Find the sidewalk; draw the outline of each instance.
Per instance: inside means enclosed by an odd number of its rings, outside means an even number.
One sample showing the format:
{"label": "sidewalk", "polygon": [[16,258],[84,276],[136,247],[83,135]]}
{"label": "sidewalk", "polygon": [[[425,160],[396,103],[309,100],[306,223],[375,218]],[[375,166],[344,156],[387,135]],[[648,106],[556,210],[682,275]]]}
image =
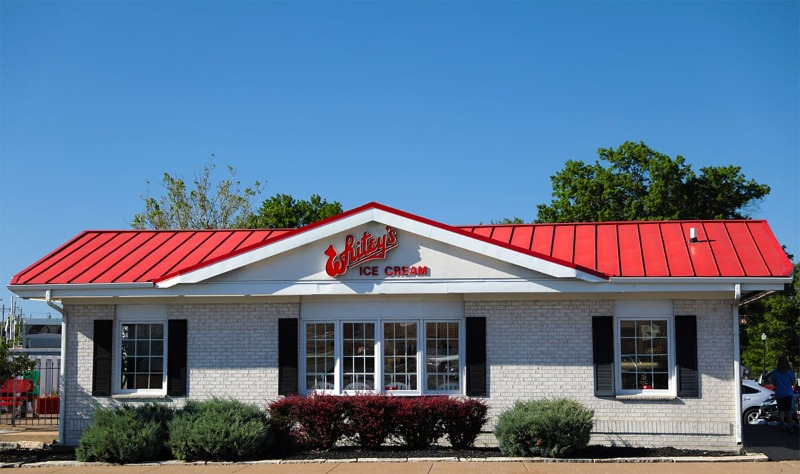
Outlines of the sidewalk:
{"label": "sidewalk", "polygon": [[94,464],[60,463],[50,463],[10,469],[4,472],[79,474],[107,473],[140,474],[281,474],[289,473],[304,474],[325,474],[329,473],[358,474],[374,473],[379,470],[381,474],[456,474],[489,473],[554,473],[569,474],[576,473],[599,474],[607,473],[622,474],[639,474],[645,470],[649,473],[713,474],[718,473],[743,474],[800,473],[800,461],[764,462],[647,462],[645,467],[642,462],[562,462],[542,461],[454,462],[446,461],[368,462],[337,462],[279,464],[273,463],[199,464],[169,463],[116,466]]}
{"label": "sidewalk", "polygon": [[[545,459],[505,458],[490,458],[475,460],[462,460],[451,458],[391,459],[367,459],[296,461],[273,460],[241,463],[202,463],[190,464],[173,461],[158,463],[119,466],[94,463],[79,463],[71,461],[55,461],[14,467],[3,464],[2,453],[0,449],[0,467],[7,467],[2,472],[81,474],[87,473],[154,474],[280,474],[287,473],[310,474],[336,473],[353,474],[381,472],[379,474],[461,474],[484,473],[586,473],[590,474],[611,473],[640,473],[644,468],[649,473],[713,474],[717,473],[750,474],[795,473],[800,474],[800,461],[769,462],[765,455],[731,456],[712,458],[629,458],[613,460],[576,460],[564,461]],[[17,444],[21,447],[31,449],[41,448],[43,444],[51,444],[58,436],[58,432],[51,429],[39,429],[11,430],[9,426],[0,426],[0,445],[7,446]]]}

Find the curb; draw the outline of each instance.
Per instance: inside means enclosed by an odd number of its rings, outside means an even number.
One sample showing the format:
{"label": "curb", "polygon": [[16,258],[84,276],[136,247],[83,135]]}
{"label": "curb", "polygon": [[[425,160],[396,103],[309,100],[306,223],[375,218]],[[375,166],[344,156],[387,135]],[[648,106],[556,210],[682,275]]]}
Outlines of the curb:
{"label": "curb", "polygon": [[[131,466],[165,466],[226,465],[301,464],[350,464],[354,463],[365,464],[386,462],[391,463],[415,463],[419,462],[432,463],[449,463],[472,462],[498,463],[581,464],[608,464],[617,463],[621,464],[650,463],[722,463],[769,462],[767,455],[759,453],[745,455],[708,457],[667,457],[633,458],[589,459],[564,459],[511,457],[468,458],[446,457],[400,458],[364,458],[342,459],[276,460],[268,460],[233,462],[192,462],[168,461],[153,463],[125,464]],[[0,464],[0,468],[41,467],[85,467],[121,466],[117,464],[93,462],[65,461],[47,461],[32,463],[10,463]]]}

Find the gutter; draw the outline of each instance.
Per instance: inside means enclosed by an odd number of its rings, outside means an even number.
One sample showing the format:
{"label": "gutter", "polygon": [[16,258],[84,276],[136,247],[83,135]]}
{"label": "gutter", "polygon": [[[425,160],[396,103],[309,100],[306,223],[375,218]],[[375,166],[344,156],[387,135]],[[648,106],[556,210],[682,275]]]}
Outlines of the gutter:
{"label": "gutter", "polygon": [[67,348],[66,334],[67,336],[67,313],[63,308],[55,304],[52,299],[52,290],[48,288],[45,292],[45,300],[47,304],[61,314],[62,322],[60,363],[59,368],[59,411],[60,415],[59,426],[59,436],[58,440],[59,444],[63,445],[65,440],[64,435],[65,430],[66,404],[65,377]]}
{"label": "gutter", "polygon": [[743,441],[742,410],[741,393],[740,340],[739,309],[741,298],[741,287],[739,283],[734,286],[734,301],[732,313],[733,335],[733,349],[734,375],[735,391],[734,389],[735,398],[734,402],[735,406],[736,418],[735,429],[736,443],[741,445]]}

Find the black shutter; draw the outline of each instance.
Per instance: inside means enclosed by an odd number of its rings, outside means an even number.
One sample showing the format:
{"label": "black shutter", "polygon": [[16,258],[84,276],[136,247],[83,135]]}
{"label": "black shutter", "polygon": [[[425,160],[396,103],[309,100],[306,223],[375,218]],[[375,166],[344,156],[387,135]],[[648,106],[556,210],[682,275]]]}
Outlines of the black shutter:
{"label": "black shutter", "polygon": [[278,326],[279,337],[278,346],[278,362],[279,366],[278,379],[278,395],[285,395],[296,394],[298,391],[298,353],[299,345],[298,341],[299,333],[299,321],[296,319],[278,319]]}
{"label": "black shutter", "polygon": [[112,358],[113,336],[113,320],[95,320],[93,330],[93,354],[94,358],[92,380],[92,395],[106,397],[111,396],[112,386]]}
{"label": "black shutter", "polygon": [[168,362],[167,373],[168,377],[167,382],[167,395],[179,397],[186,396],[187,374],[187,320],[168,320],[168,332],[167,355]]}
{"label": "black shutter", "polygon": [[614,382],[615,378],[614,361],[614,318],[611,316],[598,316],[592,318],[593,357],[594,371],[594,380],[595,396],[615,396],[615,391]]}
{"label": "black shutter", "polygon": [[699,397],[699,384],[697,350],[697,325],[696,316],[675,316],[675,332],[677,369],[678,383],[678,397]]}
{"label": "black shutter", "polygon": [[487,395],[486,368],[486,318],[482,317],[467,317],[466,322],[466,396],[483,397]]}

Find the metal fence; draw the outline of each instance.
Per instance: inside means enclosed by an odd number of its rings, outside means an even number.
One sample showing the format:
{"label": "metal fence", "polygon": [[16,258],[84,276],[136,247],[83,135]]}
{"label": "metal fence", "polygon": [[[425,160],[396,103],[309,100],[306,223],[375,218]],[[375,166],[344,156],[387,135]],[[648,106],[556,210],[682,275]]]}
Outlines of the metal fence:
{"label": "metal fence", "polygon": [[[59,388],[60,356],[39,356],[35,355],[30,357],[38,361],[36,367],[22,377],[18,377],[16,382],[2,381],[4,390],[0,394],[0,425],[7,425],[25,427],[37,427],[58,426],[60,415],[60,395]],[[23,388],[25,391],[16,391]]]}

